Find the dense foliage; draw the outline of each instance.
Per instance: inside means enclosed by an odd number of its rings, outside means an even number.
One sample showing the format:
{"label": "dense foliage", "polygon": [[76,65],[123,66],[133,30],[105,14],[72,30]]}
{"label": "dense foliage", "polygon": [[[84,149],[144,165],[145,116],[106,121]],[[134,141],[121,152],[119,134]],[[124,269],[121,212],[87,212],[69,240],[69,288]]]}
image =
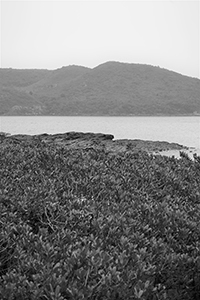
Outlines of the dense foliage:
{"label": "dense foliage", "polygon": [[118,154],[107,153],[102,149],[87,148],[80,150],[49,145],[36,140],[31,142],[18,142],[10,139],[10,142],[2,142],[0,150],[0,294],[1,300],[41,300],[50,299],[54,300],[77,299],[142,299],[146,300],[167,299],[200,299],[200,158],[195,156],[193,161],[183,154],[181,159],[149,155],[144,152],[130,152]]}
{"label": "dense foliage", "polygon": [[161,68],[153,66],[141,64],[123,63],[110,61],[93,68],[88,68],[81,66],[72,65],[55,70],[30,70],[0,69],[0,115],[56,115],[75,116],[79,115],[106,116],[147,115],[145,116],[156,115],[200,115],[200,103],[199,99],[200,91],[200,80],[186,76]]}

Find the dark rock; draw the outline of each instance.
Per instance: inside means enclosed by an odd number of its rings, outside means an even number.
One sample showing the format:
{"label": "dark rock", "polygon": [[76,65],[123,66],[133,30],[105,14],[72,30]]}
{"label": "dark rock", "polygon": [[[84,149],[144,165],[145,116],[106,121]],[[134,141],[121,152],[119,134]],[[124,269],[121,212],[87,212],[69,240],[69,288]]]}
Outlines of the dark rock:
{"label": "dark rock", "polygon": [[180,150],[188,148],[176,143],[170,143],[163,141],[149,141],[141,140],[137,139],[133,140],[128,139],[114,140],[114,136],[110,134],[97,133],[85,132],[87,133],[79,132],[66,132],[68,133],[49,134],[45,133],[37,135],[27,135],[23,134],[11,135],[4,137],[1,141],[1,145],[2,143],[11,142],[17,143],[26,142],[30,142],[34,141],[39,142],[52,143],[62,147],[79,148],[79,149],[91,147],[96,148],[103,148],[109,152],[120,152],[135,151],[133,152],[142,151],[146,151],[152,153],[156,151],[171,150]]}

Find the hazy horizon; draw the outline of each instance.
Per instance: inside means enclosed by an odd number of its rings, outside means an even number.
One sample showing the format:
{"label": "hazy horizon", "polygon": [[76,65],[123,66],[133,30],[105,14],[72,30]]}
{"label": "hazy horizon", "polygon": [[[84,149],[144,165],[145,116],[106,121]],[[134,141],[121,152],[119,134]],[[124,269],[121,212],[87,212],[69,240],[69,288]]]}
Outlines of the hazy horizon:
{"label": "hazy horizon", "polygon": [[21,70],[41,70],[54,71],[67,67],[74,66],[81,67],[85,67],[92,70],[93,69],[101,65],[106,63],[113,62],[129,64],[134,64],[145,65],[155,67],[159,67],[159,68],[168,70],[181,75],[188,77],[195,78],[200,80],[200,78],[197,77],[184,74],[182,74],[174,70],[170,70],[166,68],[158,66],[148,64],[140,63],[129,62],[113,61],[108,61],[100,63],[100,64],[93,67],[89,67],[82,65],[71,64],[69,65],[64,65],[57,68],[52,69],[48,68],[14,68],[10,67],[4,68],[0,67],[0,69],[4,69]]}
{"label": "hazy horizon", "polygon": [[200,42],[199,33],[199,1],[178,1],[174,0],[152,1],[130,1],[126,0],[122,1],[103,0],[99,1],[66,1],[28,1],[4,1],[0,3],[1,19],[1,30],[0,67],[16,69],[39,69],[56,70],[64,66],[77,65],[92,68],[109,61],[115,61],[125,63],[143,64],[157,66],[189,77],[200,78],[199,46]]}

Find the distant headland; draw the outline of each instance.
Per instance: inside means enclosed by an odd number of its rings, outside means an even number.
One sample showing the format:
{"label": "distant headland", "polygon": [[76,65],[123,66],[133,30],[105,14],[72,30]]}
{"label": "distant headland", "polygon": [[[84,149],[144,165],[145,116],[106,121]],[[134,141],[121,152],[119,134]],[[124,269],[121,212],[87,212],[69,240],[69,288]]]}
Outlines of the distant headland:
{"label": "distant headland", "polygon": [[11,69],[0,69],[0,116],[24,115],[71,116],[124,116],[181,116],[186,115],[193,116],[200,115],[200,81],[199,79],[186,76],[161,68],[149,65],[123,63],[110,61],[102,64],[92,69],[80,66],[73,65],[54,70],[24,69],[25,70]]}

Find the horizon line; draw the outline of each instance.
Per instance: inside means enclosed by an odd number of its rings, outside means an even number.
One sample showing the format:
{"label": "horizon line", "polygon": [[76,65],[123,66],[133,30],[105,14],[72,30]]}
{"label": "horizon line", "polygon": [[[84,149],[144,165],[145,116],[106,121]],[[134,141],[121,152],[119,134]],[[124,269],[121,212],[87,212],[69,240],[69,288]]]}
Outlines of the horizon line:
{"label": "horizon line", "polygon": [[51,69],[47,68],[23,68],[5,67],[0,67],[0,69],[5,70],[17,70],[21,71],[30,70],[37,70],[52,71],[61,70],[59,69],[70,67],[81,67],[86,68],[92,70],[102,65],[110,63],[115,63],[133,65],[138,65],[149,66],[162,69],[179,74],[180,75],[196,79],[200,80],[200,74],[199,77],[198,77],[190,75],[187,75],[171,69],[167,69],[167,68],[162,66],[149,64],[132,62],[125,62],[114,60],[110,60],[99,64],[94,67],[89,67],[84,65],[74,64],[64,65],[61,67]]}

